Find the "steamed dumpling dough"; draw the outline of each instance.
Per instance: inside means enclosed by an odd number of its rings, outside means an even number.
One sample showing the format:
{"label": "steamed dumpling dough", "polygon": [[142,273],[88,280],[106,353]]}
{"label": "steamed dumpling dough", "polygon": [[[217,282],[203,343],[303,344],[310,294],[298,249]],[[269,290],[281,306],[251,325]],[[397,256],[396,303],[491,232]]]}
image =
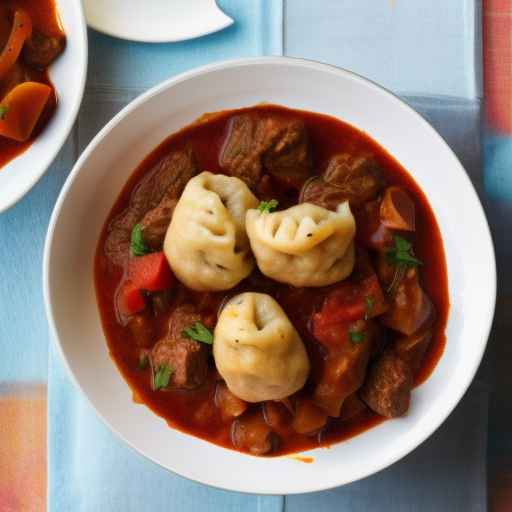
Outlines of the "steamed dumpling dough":
{"label": "steamed dumpling dough", "polygon": [[171,267],[179,280],[192,289],[201,291],[230,289],[251,273],[254,264],[245,230],[245,219],[246,211],[257,206],[259,202],[244,182],[237,178],[208,172],[203,172],[188,182],[175,208],[164,242],[164,252]]}
{"label": "steamed dumpling dough", "polygon": [[252,209],[247,212],[246,227],[252,249],[261,272],[272,279],[298,287],[316,287],[328,285],[342,280],[352,272],[355,260],[354,240],[356,224],[347,201],[338,206],[336,213],[309,203],[303,203],[284,210],[270,213]]}
{"label": "steamed dumpling dough", "polygon": [[294,393],[304,386],[310,370],[309,360],[301,338],[279,304],[270,295],[248,292],[233,297],[221,311],[214,334],[213,352],[216,366],[231,392],[245,401],[252,402],[282,399]]}

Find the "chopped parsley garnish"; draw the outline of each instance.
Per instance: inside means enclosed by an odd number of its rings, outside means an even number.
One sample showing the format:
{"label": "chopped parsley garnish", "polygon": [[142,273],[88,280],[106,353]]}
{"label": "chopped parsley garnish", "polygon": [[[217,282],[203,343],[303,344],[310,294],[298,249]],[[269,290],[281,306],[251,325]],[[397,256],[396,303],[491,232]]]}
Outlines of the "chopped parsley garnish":
{"label": "chopped parsley garnish", "polygon": [[149,247],[146,244],[143,237],[142,229],[140,224],[136,224],[133,228],[131,235],[131,251],[134,256],[143,256],[149,253],[150,251]]}
{"label": "chopped parsley garnish", "polygon": [[202,322],[196,321],[192,326],[188,327],[183,330],[182,335],[193,340],[207,344],[212,346],[214,338],[212,333]]}
{"label": "chopped parsley garnish", "polygon": [[387,261],[393,265],[399,267],[416,267],[423,264],[422,262],[413,255],[412,244],[407,240],[397,235],[393,236],[394,243],[394,247],[386,252]]}
{"label": "chopped parsley garnish", "polygon": [[0,105],[0,119],[3,120],[4,120],[6,115],[9,110],[9,108],[8,107],[4,105]]}
{"label": "chopped parsley garnish", "polygon": [[270,201],[261,201],[258,207],[259,211],[263,213],[270,213],[274,211],[275,211],[278,206],[279,202],[275,199],[271,199]]}
{"label": "chopped parsley garnish", "polygon": [[161,364],[157,369],[153,377],[153,387],[154,391],[165,388],[169,385],[170,378],[174,371],[174,369],[169,366],[165,364]]}
{"label": "chopped parsley garnish", "polygon": [[365,340],[365,333],[361,331],[359,331],[349,330],[349,337],[351,342],[355,344],[359,344]]}
{"label": "chopped parsley garnish", "polygon": [[364,319],[367,320],[369,319],[372,312],[374,305],[374,301],[375,303],[373,296],[370,295],[365,297],[366,310],[365,313]]}

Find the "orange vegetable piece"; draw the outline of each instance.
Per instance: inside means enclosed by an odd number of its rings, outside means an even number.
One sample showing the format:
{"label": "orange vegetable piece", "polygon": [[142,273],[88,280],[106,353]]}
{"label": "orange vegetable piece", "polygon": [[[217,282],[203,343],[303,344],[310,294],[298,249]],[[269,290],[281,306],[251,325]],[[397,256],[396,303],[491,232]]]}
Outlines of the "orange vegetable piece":
{"label": "orange vegetable piece", "polygon": [[8,72],[18,59],[26,39],[30,37],[32,33],[32,22],[30,16],[22,9],[17,9],[15,12],[11,32],[9,38],[6,43],[0,56],[0,80],[3,79]]}
{"label": "orange vegetable piece", "polygon": [[25,141],[31,136],[32,132],[44,109],[53,90],[47,85],[35,82],[25,82],[18,85],[7,94],[0,105],[4,110],[3,114],[0,118],[0,135],[20,142]]}
{"label": "orange vegetable piece", "polygon": [[382,224],[388,228],[407,231],[415,231],[415,208],[414,203],[408,194],[402,188],[395,186],[391,186],[386,189],[380,208],[380,216]]}

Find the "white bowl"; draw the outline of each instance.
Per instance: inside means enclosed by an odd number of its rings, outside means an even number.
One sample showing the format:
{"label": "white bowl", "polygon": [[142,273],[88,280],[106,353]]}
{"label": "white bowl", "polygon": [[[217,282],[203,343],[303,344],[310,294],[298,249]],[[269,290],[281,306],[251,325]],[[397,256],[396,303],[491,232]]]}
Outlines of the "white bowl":
{"label": "white bowl", "polygon": [[49,74],[52,82],[57,92],[58,104],[55,114],[43,131],[26,151],[0,169],[0,213],[15,204],[34,186],[51,164],[66,140],[70,132],[79,110],[83,95],[87,70],[87,30],[82,8],[81,0],[57,0],[57,7],[67,40],[66,48],[62,55],[50,66]]}
{"label": "white bowl", "polygon": [[[493,316],[495,301],[495,263],[492,242],[482,207],[462,166],[445,142],[422,117],[393,95],[365,79],[350,72],[314,62],[282,58],[257,58],[214,64],[185,73],[164,83],[141,96],[122,111],[98,134],[81,156],[63,188],[52,216],[47,237],[44,258],[44,292],[48,318],[61,354],[74,381],[107,424],[133,448],[164,467],[189,478],[221,488],[245,492],[286,494],[321,490],[352,482],[384,468],[409,453],[437,429],[458,403],[474,376],[484,351]],[[101,228],[114,201],[129,176],[142,159],[169,134],[191,122],[205,112],[252,105],[264,101],[333,115],[365,131],[383,146],[411,172],[429,199],[441,229],[447,259],[451,308],[448,324],[446,350],[430,378],[414,391],[411,409],[407,417],[386,422],[345,442],[307,452],[315,461],[307,465],[290,457],[259,458],[228,450],[173,429],[147,408],[132,402],[132,393],[109,356],[97,308],[93,280],[93,257]]]}

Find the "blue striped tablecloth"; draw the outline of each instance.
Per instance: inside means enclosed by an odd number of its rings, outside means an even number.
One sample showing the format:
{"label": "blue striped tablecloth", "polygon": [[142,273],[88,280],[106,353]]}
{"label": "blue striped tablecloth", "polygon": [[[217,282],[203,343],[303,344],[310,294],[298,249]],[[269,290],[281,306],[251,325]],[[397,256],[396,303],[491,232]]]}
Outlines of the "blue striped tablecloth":
{"label": "blue striped tablecloth", "polygon": [[107,120],[142,91],[168,77],[198,65],[223,59],[264,54],[284,54],[311,58],[336,64],[366,75],[397,92],[435,125],[460,157],[476,185],[480,189],[480,47],[478,25],[480,6],[478,0],[430,0],[361,0],[350,2],[321,0],[223,0],[218,3],[236,22],[223,32],[193,41],[170,45],[147,45],[118,41],[90,31],[90,66],[85,98],[75,129],[50,171],[20,204],[0,217],[0,234],[10,233],[8,246],[0,244],[0,304],[5,305],[0,324],[0,340],[7,340],[7,348],[0,363],[0,382],[46,381],[48,375],[49,429],[49,484],[48,505],[49,511],[140,511],[144,510],[209,511],[311,511],[358,510],[429,511],[484,510],[486,506],[486,475],[487,391],[485,367],[449,420],[423,446],[392,467],[365,480],[332,491],[301,496],[281,497],[252,496],[215,490],[178,477],[150,463],[123,445],[99,420],[71,384],[52,349],[47,366],[48,335],[43,313],[41,290],[41,265],[42,245],[49,216],[59,190],[78,155]]}

